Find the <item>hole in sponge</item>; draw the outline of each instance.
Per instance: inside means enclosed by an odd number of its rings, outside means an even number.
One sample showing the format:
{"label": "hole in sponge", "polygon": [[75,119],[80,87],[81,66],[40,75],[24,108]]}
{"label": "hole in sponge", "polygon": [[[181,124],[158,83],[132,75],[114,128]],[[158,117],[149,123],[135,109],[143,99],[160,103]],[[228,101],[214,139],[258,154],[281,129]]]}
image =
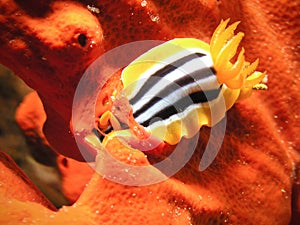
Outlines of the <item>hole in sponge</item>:
{"label": "hole in sponge", "polygon": [[80,34],[78,37],[78,43],[83,47],[85,47],[87,43],[87,38],[85,34]]}

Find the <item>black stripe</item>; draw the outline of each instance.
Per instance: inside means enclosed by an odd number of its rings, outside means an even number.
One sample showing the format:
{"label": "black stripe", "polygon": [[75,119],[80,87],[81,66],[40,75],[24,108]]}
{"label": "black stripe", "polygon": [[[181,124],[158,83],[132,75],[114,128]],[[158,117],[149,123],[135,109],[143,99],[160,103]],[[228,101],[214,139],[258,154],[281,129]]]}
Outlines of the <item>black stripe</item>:
{"label": "black stripe", "polygon": [[201,91],[195,92],[182,98],[172,105],[166,108],[161,109],[160,111],[156,113],[153,117],[141,123],[142,126],[147,127],[149,126],[150,121],[154,118],[159,118],[163,120],[164,120],[178,113],[182,112],[186,109],[192,104],[197,104],[207,102],[217,98],[221,90],[222,84],[218,89],[210,90],[205,92]]}
{"label": "black stripe", "polygon": [[215,74],[214,71],[213,67],[206,67],[199,69],[191,73],[187,74],[179,79],[178,79],[173,82],[182,87],[188,85],[192,83],[208,77]]}
{"label": "black stripe", "polygon": [[143,86],[133,98],[129,101],[132,106],[134,104],[141,99],[150,88],[157,83],[157,79],[153,79],[153,77],[163,77],[165,76],[179,67],[192,60],[196,58],[202,57],[206,55],[202,53],[193,53],[189,55],[188,55],[177,60],[165,66],[150,76],[144,84]]}
{"label": "black stripe", "polygon": [[[157,95],[151,99],[138,110],[134,112],[133,113],[134,118],[136,118],[143,113],[149,108],[153,105],[162,100],[179,88],[185,86],[202,79],[207,77],[213,75],[215,70],[211,67],[212,68],[203,68],[194,72],[190,74],[188,74],[174,81],[170,84],[166,86],[163,90],[159,91]],[[201,89],[200,85],[198,89]]]}

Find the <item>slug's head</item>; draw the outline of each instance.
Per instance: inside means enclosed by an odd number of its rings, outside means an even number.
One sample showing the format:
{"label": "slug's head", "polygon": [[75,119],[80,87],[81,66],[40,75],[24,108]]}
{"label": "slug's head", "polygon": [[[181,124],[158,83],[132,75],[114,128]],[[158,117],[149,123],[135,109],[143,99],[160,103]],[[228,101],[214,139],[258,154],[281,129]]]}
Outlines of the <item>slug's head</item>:
{"label": "slug's head", "polygon": [[247,93],[251,91],[253,87],[261,82],[265,76],[266,72],[262,73],[254,70],[258,67],[259,60],[258,59],[252,63],[246,61],[244,55],[245,51],[243,46],[237,56],[236,62],[232,62],[233,57],[236,56],[239,45],[244,35],[244,32],[238,32],[235,36],[234,32],[240,22],[236,22],[227,27],[229,20],[224,21],[222,20],[220,24],[216,29],[211,39],[210,46],[210,50],[215,69],[217,73],[217,78],[219,83],[224,84],[231,89],[240,89],[242,95],[247,95]]}
{"label": "slug's head", "polygon": [[149,133],[145,128],[135,121],[132,112],[132,108],[127,98],[121,94],[114,100],[114,101],[110,110],[105,111],[99,118],[97,121],[97,129],[99,133],[103,136],[102,146],[106,146],[108,142],[117,137],[119,141],[125,145],[144,151],[157,150],[163,148],[164,144],[161,139],[157,138]]}

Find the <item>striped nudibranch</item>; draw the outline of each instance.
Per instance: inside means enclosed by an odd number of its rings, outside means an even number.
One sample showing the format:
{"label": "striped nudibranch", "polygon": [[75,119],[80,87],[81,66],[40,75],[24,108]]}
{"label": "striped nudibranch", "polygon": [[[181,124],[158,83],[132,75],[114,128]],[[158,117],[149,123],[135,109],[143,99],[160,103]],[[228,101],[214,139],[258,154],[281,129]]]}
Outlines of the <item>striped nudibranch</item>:
{"label": "striped nudibranch", "polygon": [[[209,44],[194,38],[182,38],[174,39],[151,49],[129,64],[122,72],[121,78],[124,87],[122,95],[127,100],[130,107],[130,111],[127,122],[121,119],[118,114],[111,111],[104,113],[99,120],[102,127],[106,129],[111,124],[113,131],[107,135],[108,138],[114,136],[138,135],[136,130],[142,131],[159,139],[171,145],[177,144],[182,137],[190,138],[196,134],[202,126],[213,126],[223,118],[227,110],[231,108],[236,101],[250,95],[253,87],[261,82],[266,73],[254,71],[258,65],[258,58],[253,64],[246,61],[244,55],[245,51],[242,47],[233,64],[232,59],[237,53],[238,47],[245,33],[239,32],[235,36],[234,32],[239,22],[234,23],[227,27],[229,19],[220,23],[213,35]],[[211,106],[217,106],[221,101],[225,102],[224,106],[212,121]],[[118,127],[119,122],[126,123],[125,129]]]}

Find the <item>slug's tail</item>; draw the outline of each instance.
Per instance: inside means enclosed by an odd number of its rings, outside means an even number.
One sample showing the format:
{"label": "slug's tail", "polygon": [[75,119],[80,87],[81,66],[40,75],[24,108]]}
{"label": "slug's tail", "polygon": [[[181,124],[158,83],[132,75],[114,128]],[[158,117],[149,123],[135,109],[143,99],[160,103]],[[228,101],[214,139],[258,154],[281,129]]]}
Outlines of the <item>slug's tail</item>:
{"label": "slug's tail", "polygon": [[251,90],[253,86],[257,85],[262,81],[266,74],[266,72],[262,73],[254,70],[257,68],[259,61],[258,59],[251,63],[247,62],[244,55],[245,51],[243,47],[241,49],[234,64],[231,62],[233,57],[237,54],[238,47],[244,35],[244,32],[238,32],[235,36],[234,32],[240,22],[236,22],[227,27],[229,19],[224,21],[222,20],[220,24],[216,29],[211,39],[210,46],[210,50],[215,69],[217,73],[217,78],[219,83],[224,84],[231,89]]}

